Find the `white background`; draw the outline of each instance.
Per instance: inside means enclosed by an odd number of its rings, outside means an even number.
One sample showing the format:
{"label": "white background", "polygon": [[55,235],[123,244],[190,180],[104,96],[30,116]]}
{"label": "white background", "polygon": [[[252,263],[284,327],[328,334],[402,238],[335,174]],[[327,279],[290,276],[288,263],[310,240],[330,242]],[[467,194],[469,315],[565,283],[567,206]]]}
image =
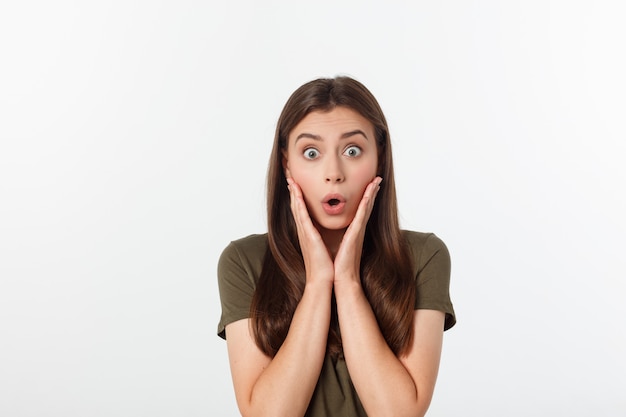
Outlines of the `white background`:
{"label": "white background", "polygon": [[378,98],[390,124],[396,164],[403,227],[436,233],[448,244],[453,259],[452,293],[459,324],[446,334],[441,371],[429,416],[623,416],[626,412],[625,260],[626,110],[625,9],[620,1],[553,1],[325,2],[222,2],[160,1],[98,2],[2,2],[0,18],[0,416],[237,416],[224,342],[215,335],[220,312],[215,274],[218,256],[228,241],[265,230],[264,180],[276,119],[287,97],[301,84],[314,78],[347,73],[363,82]]}

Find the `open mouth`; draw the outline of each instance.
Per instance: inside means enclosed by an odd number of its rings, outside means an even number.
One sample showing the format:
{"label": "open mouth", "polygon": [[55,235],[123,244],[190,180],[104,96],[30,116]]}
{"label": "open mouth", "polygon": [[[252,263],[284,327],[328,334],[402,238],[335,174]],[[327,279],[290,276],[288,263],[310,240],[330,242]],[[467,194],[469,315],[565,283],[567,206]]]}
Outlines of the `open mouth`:
{"label": "open mouth", "polygon": [[330,215],[336,215],[340,214],[344,211],[346,204],[345,198],[339,194],[328,194],[323,201],[323,207],[326,213]]}

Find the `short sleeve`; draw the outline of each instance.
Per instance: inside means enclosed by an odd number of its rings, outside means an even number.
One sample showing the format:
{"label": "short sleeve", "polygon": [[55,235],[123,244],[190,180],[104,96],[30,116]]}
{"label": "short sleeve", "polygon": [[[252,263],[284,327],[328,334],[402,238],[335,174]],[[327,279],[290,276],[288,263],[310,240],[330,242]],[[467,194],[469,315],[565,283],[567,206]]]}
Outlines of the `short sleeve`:
{"label": "short sleeve", "polygon": [[249,317],[249,311],[251,302],[255,289],[255,282],[253,274],[249,264],[242,254],[240,248],[238,248],[236,242],[231,242],[223,251],[219,259],[217,272],[219,292],[221,305],[221,317],[218,325],[217,334],[224,339],[226,339],[225,328],[227,324]]}
{"label": "short sleeve", "polygon": [[450,282],[451,263],[449,251],[443,241],[433,234],[428,234],[418,257],[417,267],[416,286],[416,298],[415,309],[430,309],[444,312],[446,316],[445,321],[444,330],[447,330],[455,325],[456,318],[449,292]]}

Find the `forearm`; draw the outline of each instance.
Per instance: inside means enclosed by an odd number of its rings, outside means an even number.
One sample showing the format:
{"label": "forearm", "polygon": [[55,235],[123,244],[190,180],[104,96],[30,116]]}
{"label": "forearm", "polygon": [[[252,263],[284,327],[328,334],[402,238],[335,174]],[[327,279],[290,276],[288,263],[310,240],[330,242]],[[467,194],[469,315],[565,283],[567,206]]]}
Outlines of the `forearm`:
{"label": "forearm", "polygon": [[326,283],[307,284],[302,298],[294,314],[288,334],[282,346],[255,383],[250,398],[250,409],[255,411],[250,416],[269,416],[273,417],[288,416],[304,416],[319,377],[325,354],[330,320],[330,310],[332,287]]}
{"label": "forearm", "polygon": [[387,344],[381,332],[372,309],[359,283],[352,281],[335,281],[338,318],[341,330],[344,355],[352,381],[368,415],[373,417],[388,416],[410,416],[423,415],[427,407],[418,402],[418,392],[416,384],[407,370]]}

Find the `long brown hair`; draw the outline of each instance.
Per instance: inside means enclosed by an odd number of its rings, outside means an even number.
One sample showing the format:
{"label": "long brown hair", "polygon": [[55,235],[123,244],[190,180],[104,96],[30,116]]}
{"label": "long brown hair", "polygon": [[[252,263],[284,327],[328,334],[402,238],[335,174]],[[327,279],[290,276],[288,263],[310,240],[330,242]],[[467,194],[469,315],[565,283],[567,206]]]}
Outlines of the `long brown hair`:
{"label": "long brown hair", "polygon": [[[295,224],[290,207],[290,199],[282,163],[282,151],[287,149],[289,132],[311,111],[330,111],[338,106],[348,107],[357,112],[373,124],[375,132],[379,160],[378,174],[384,179],[367,225],[361,264],[361,280],[365,294],[369,301],[385,340],[396,355],[405,352],[412,339],[415,287],[408,247],[399,227],[391,147],[387,123],[379,104],[366,87],[357,81],[348,77],[338,77],[331,79],[319,79],[306,83],[296,90],[288,100],[278,120],[268,173],[267,186],[268,230],[268,248],[251,306],[251,321],[256,343],[265,354],[273,357],[285,340],[295,309],[303,294],[305,282],[305,270]],[[341,351],[341,339],[336,312],[336,305],[333,298],[327,351],[335,357]]]}

